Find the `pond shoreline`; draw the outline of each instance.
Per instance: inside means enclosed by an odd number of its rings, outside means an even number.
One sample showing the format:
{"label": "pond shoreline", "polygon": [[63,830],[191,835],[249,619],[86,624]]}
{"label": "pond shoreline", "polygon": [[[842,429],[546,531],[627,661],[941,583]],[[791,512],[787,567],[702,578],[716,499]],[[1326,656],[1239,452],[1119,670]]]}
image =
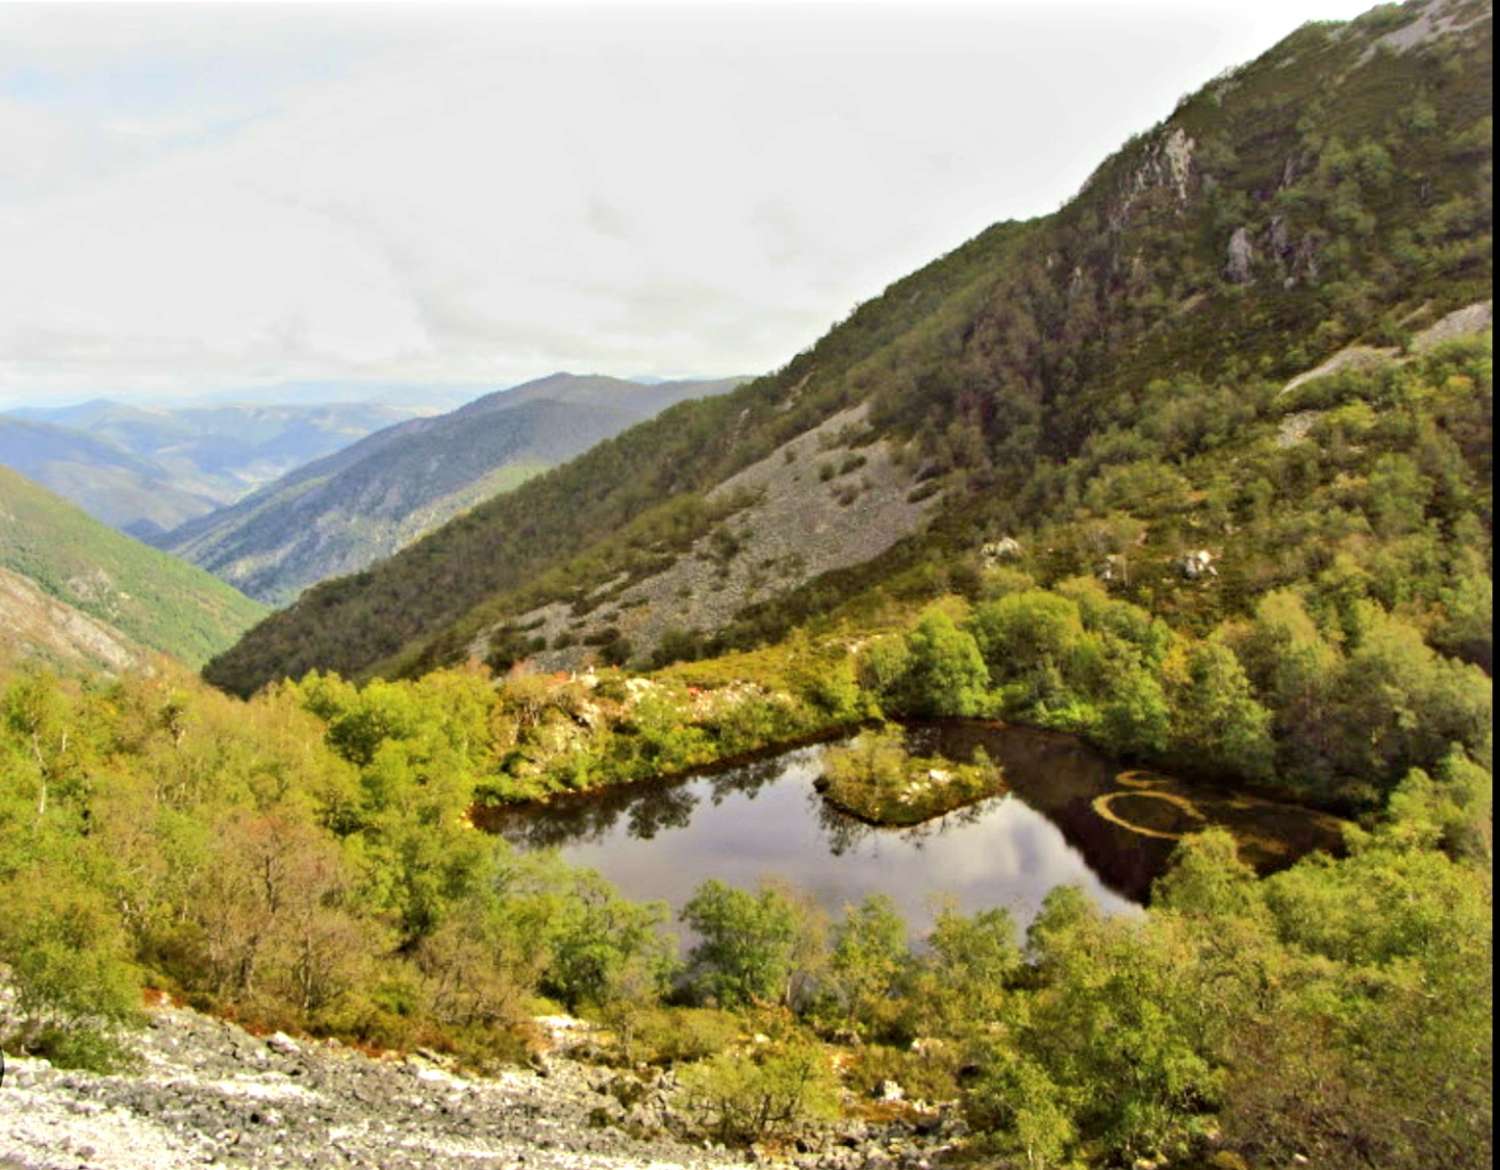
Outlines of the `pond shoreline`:
{"label": "pond shoreline", "polygon": [[834,741],[872,727],[881,726],[880,721],[868,721],[830,725],[822,729],[746,751],[739,752],[687,768],[580,789],[553,793],[546,796],[521,801],[476,803],[469,808],[468,818],[476,827],[485,828],[484,821],[558,809],[599,799],[605,796],[648,791],[694,779],[719,775],[745,766],[768,761],[796,750]]}
{"label": "pond shoreline", "polygon": [[[928,728],[981,729],[998,733],[1015,730],[1061,743],[1079,744],[1128,768],[1165,769],[1171,779],[1186,786],[1234,792],[1258,800],[1305,809],[1309,812],[1352,820],[1358,812],[1341,801],[1317,802],[1295,789],[1282,785],[1260,784],[1167,761],[1111,751],[1083,734],[990,717],[941,716],[917,719],[868,720],[834,724],[800,735],[681,769],[518,801],[475,802],[466,813],[470,823],[484,830],[486,821],[560,808],[614,794],[649,790],[654,786],[667,786],[696,778],[714,776],[742,767],[771,760],[795,750],[829,742],[894,723],[906,732]],[[830,800],[838,811],[874,828],[909,828],[915,825],[878,821]],[[965,807],[1003,793],[998,791],[977,797],[956,808]],[[950,809],[918,824],[957,810]]]}

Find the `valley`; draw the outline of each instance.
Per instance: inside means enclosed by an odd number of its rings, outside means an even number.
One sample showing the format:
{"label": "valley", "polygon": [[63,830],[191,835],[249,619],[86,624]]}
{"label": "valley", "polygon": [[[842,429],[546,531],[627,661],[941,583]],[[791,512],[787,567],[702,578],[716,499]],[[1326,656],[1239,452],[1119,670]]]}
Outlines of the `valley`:
{"label": "valley", "polygon": [[[1485,0],[1416,0],[1298,28],[1257,58],[1211,79],[1112,154],[1055,213],[997,223],[863,303],[779,368],[756,378],[672,381],[555,374],[433,416],[401,419],[294,466],[233,501],[137,542],[13,471],[0,476],[0,1043],[18,1056],[0,1098],[0,1166],[324,1165],[492,1165],[1054,1170],[1422,1170],[1489,1166],[1493,1144],[1492,5]],[[636,247],[627,219],[591,201],[588,222],[616,248]],[[430,329],[453,307],[429,288],[417,302]],[[392,271],[420,268],[386,240]]]}

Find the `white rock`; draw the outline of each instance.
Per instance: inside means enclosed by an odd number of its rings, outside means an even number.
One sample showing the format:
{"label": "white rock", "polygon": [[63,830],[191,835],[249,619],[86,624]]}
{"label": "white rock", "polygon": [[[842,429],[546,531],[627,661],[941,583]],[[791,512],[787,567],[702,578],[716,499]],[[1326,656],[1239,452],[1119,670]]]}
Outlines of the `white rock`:
{"label": "white rock", "polygon": [[266,1046],[272,1050],[284,1055],[298,1055],[301,1051],[300,1047],[293,1039],[282,1032],[278,1031],[266,1040]]}

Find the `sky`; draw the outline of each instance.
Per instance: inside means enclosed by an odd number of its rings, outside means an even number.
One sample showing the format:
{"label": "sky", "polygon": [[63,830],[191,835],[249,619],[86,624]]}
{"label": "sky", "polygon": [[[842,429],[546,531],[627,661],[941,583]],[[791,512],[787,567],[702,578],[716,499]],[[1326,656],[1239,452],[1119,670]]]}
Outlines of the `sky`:
{"label": "sky", "polygon": [[1307,19],[1349,19],[1370,0],[1114,0],[789,4],[707,0],[692,4],[0,4],[0,406],[58,404],[99,396],[158,402],[292,385],[287,394],[331,396],[334,385],[495,388],[557,371],[662,377],[752,374],[778,367],[887,285],[997,221],[1054,212],[1115,147],[1168,115],[1180,96],[1266,49]]}

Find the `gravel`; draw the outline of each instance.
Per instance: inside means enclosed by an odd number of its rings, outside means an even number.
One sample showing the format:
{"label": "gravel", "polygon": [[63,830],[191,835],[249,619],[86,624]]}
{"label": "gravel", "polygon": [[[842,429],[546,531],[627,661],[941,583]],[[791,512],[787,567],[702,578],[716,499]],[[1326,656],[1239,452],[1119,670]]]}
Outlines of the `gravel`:
{"label": "gravel", "polygon": [[856,1120],[807,1132],[783,1151],[730,1151],[697,1141],[671,1107],[672,1073],[632,1073],[589,1065],[566,1054],[585,1032],[576,1021],[547,1020],[559,1046],[532,1067],[485,1077],[462,1076],[437,1053],[371,1056],[339,1043],[277,1034],[266,1039],[186,1008],[157,1007],[137,1040],[139,1067],[109,1076],[56,1069],[43,1060],[10,1057],[0,1095],[0,1170],[174,1170],[187,1167],[326,1168],[366,1167],[393,1170],[521,1168],[525,1170],[723,1170],[772,1162],[808,1170],[854,1170],[864,1166],[921,1167],[932,1165],[957,1123],[936,1113],[929,1119],[870,1125]]}

